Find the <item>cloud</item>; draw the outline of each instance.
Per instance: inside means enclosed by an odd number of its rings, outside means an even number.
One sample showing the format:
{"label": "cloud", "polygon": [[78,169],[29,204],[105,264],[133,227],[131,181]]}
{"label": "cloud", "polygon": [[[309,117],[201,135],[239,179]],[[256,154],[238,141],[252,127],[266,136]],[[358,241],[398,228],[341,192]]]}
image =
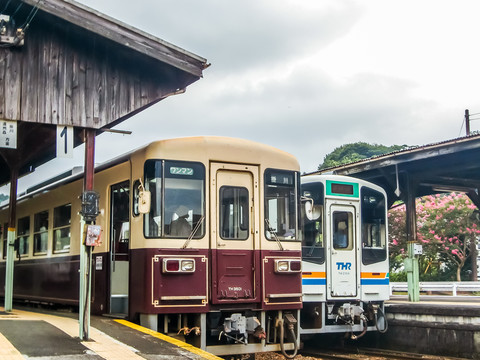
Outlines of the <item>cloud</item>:
{"label": "cloud", "polygon": [[320,6],[311,1],[301,1],[249,0],[235,1],[213,0],[204,1],[192,0],[180,0],[170,1],[144,0],[135,3],[115,0],[115,7],[112,6],[113,0],[83,0],[84,3],[174,44],[207,58],[213,65],[214,72],[229,73],[237,73],[259,67],[287,62],[294,58],[316,51],[348,32],[360,16],[360,7],[352,0],[324,0]]}

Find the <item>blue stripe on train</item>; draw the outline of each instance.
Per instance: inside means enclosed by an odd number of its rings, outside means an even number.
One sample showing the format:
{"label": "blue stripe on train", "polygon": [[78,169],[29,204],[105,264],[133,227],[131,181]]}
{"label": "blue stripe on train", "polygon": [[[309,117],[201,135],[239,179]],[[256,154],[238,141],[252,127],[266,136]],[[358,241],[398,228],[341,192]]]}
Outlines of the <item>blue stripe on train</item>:
{"label": "blue stripe on train", "polygon": [[361,285],[389,285],[389,278],[384,278],[386,279],[361,279]]}
{"label": "blue stripe on train", "polygon": [[323,279],[317,278],[306,278],[302,279],[302,285],[326,285],[326,280],[324,277]]}

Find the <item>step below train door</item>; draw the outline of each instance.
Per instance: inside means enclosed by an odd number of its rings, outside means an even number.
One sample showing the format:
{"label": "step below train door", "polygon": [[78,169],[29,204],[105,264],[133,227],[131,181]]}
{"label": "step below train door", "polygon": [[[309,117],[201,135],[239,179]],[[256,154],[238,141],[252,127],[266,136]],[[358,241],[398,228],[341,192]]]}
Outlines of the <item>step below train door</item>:
{"label": "step below train door", "polygon": [[116,316],[125,317],[128,315],[128,301],[129,259],[130,218],[129,217],[130,202],[129,200],[130,184],[129,180],[110,186],[110,255],[110,264],[109,303],[109,313]]}
{"label": "step below train door", "polygon": [[258,248],[257,239],[259,234],[257,217],[259,200],[258,190],[258,167],[254,166],[216,163],[212,163],[210,171],[211,185],[211,211],[212,215],[211,234],[212,262],[212,302],[217,304],[222,303],[242,303],[259,301],[259,292],[257,288],[259,283],[259,254],[254,251]]}
{"label": "step below train door", "polygon": [[353,205],[343,204],[340,202],[327,200],[327,205],[329,213],[327,227],[328,235],[327,233],[328,245],[327,252],[328,256],[327,263],[327,300],[335,300],[339,298],[347,298],[356,297],[358,293],[359,283],[359,278],[357,272],[357,241],[356,224],[357,218],[356,213],[356,209]]}

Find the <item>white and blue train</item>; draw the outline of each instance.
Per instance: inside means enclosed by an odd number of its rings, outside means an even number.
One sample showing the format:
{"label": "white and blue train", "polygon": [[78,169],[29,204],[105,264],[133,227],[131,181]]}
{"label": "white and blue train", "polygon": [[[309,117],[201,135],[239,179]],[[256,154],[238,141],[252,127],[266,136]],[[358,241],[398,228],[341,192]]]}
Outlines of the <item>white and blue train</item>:
{"label": "white and blue train", "polygon": [[388,329],[383,309],[385,300],[389,300],[389,277],[387,209],[386,193],[382,188],[369,182],[347,176],[329,175],[308,175],[301,178],[301,194],[305,203],[304,210],[304,230],[302,248],[302,275],[303,309],[301,313],[300,332],[304,337],[310,334],[350,332],[352,339],[357,339],[369,330],[384,332]]}

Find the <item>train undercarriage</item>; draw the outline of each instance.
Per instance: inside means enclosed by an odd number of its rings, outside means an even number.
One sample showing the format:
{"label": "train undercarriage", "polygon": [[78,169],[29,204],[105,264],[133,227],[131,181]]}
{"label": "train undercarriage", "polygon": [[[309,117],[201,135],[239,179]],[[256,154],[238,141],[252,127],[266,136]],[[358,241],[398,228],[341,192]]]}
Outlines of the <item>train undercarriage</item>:
{"label": "train undercarriage", "polygon": [[143,314],[139,317],[141,325],[182,340],[192,345],[215,355],[230,355],[256,353],[268,351],[282,351],[286,357],[293,357],[298,350],[300,343],[298,320],[300,310],[280,311],[275,310],[265,311],[238,311],[231,310],[227,311],[212,311],[208,313],[196,314]]}

